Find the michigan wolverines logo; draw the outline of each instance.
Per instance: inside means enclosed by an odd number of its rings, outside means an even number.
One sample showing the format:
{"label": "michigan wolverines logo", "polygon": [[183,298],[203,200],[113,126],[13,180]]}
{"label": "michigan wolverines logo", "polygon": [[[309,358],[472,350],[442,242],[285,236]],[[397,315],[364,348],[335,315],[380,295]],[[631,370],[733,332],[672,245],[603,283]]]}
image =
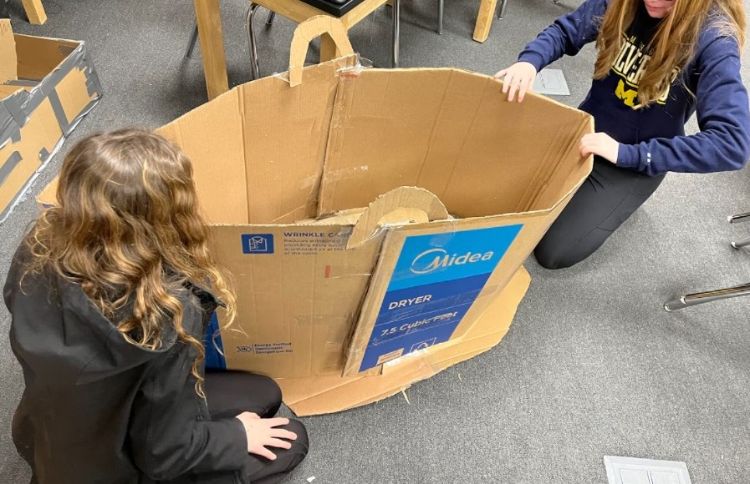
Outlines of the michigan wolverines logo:
{"label": "michigan wolverines logo", "polygon": [[[652,56],[644,51],[646,47],[642,44],[636,44],[637,38],[633,36],[629,38],[625,37],[622,47],[612,66],[612,71],[620,77],[616,89],[615,94],[618,99],[622,100],[625,105],[635,109],[642,107],[638,102],[638,85],[645,72],[651,57]],[[656,101],[657,103],[664,105],[668,99],[670,88],[668,87]],[[678,74],[675,71],[673,79]]]}

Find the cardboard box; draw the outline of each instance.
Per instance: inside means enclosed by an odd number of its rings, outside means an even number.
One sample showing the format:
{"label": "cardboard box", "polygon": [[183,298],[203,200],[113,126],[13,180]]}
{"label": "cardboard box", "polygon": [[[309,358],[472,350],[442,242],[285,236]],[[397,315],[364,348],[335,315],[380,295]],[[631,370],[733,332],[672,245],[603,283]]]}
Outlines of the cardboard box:
{"label": "cardboard box", "polygon": [[[204,212],[213,225],[213,252],[221,264],[233,271],[240,315],[233,329],[220,332],[215,325],[209,349],[217,349],[213,364],[287,378],[353,375],[420,348],[464,335],[513,276],[590,171],[592,160],[579,157],[578,140],[593,129],[589,115],[532,94],[521,104],[507,102],[500,93],[501,83],[489,77],[455,69],[361,69],[352,56],[304,69],[302,83],[292,88],[282,76],[262,79],[238,87],[158,130],[179,144],[195,163],[195,174]],[[382,195],[401,186],[423,187],[436,195],[457,219],[387,227],[356,245],[348,243],[357,225],[295,222],[368,205]],[[415,311],[378,319],[401,290],[406,300],[428,295],[434,289],[445,295],[431,305],[416,305],[438,319],[425,322],[425,314]],[[442,250],[450,267],[423,277],[407,278],[414,257],[429,250]],[[390,327],[381,326],[408,318],[413,320]],[[387,344],[377,337],[383,334],[389,338]]]}
{"label": "cardboard box", "polygon": [[5,220],[39,173],[59,148],[66,137],[98,101],[101,95],[99,80],[87,55],[83,42],[13,34],[9,20],[0,20],[0,224]]}
{"label": "cardboard box", "polygon": [[[329,412],[376,400],[495,345],[505,332],[525,287],[502,292],[514,278],[523,277],[522,264],[592,169],[592,158],[581,158],[577,146],[582,135],[594,131],[591,116],[531,93],[523,104],[506,102],[499,82],[491,77],[455,69],[363,69],[354,54],[302,69],[307,43],[316,34],[328,32],[344,55],[352,51],[331,18],[318,18],[299,26],[292,46],[289,79],[279,75],[241,85],[157,130],[178,144],[192,160],[199,198],[212,232],[212,252],[220,264],[231,271],[238,297],[238,319],[232,327],[223,329],[215,317],[207,333],[207,366],[242,369],[277,377],[287,392],[286,401],[302,413]],[[360,216],[311,220],[343,211],[347,216],[360,210]],[[41,197],[51,199],[54,185]]]}

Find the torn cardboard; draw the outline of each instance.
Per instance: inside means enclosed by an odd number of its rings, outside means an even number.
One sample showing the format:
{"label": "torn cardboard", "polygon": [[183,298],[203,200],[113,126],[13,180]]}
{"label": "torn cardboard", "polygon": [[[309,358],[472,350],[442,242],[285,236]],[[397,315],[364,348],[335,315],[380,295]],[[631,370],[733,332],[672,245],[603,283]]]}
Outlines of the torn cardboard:
{"label": "torn cardboard", "polygon": [[0,224],[5,220],[37,176],[85,114],[89,112],[101,97],[101,89],[97,75],[87,55],[83,42],[29,36],[12,33],[10,20],[0,20],[0,128]]}

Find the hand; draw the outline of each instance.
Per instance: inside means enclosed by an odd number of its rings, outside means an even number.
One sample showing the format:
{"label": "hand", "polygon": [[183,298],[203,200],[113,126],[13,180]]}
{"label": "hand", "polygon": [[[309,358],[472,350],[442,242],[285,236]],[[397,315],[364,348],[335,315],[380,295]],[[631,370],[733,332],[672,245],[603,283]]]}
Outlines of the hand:
{"label": "hand", "polygon": [[276,455],[266,447],[271,447],[285,449],[291,449],[291,444],[289,441],[297,440],[297,434],[278,427],[290,424],[288,418],[260,418],[257,414],[249,412],[244,412],[236,417],[242,424],[246,433],[248,445],[248,453],[264,457],[272,461],[276,459]]}
{"label": "hand", "polygon": [[531,91],[533,87],[533,83],[537,74],[536,68],[531,63],[525,62],[517,62],[511,66],[496,73],[494,77],[498,79],[504,78],[502,92],[508,95],[507,100],[513,102],[517,91],[518,93],[518,103],[522,102],[527,91]]}
{"label": "hand", "polygon": [[608,135],[604,133],[591,133],[583,136],[581,140],[579,149],[582,156],[586,157],[591,154],[598,155],[616,165],[619,151],[619,143]]}

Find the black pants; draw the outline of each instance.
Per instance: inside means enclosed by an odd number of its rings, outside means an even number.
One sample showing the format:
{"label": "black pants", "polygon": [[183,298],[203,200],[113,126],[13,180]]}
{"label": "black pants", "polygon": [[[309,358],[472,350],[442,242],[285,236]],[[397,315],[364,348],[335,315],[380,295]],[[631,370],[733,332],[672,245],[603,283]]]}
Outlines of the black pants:
{"label": "black pants", "polygon": [[569,267],[581,261],[597,250],[616,229],[650,197],[663,180],[664,175],[652,177],[630,170],[619,168],[605,160],[596,159],[592,172],[535,249],[535,257],[542,266],[551,269],[556,269]]}
{"label": "black pants", "polygon": [[[214,418],[230,418],[246,411],[255,413],[264,418],[274,417],[282,402],[281,390],[271,378],[242,372],[226,371],[228,372],[207,372],[204,386],[210,414]],[[306,430],[301,422],[290,419],[290,424],[284,428],[297,434],[297,440],[292,442],[292,449],[271,449],[277,456],[276,460],[271,461],[259,456],[249,454],[244,469],[245,478],[247,482],[268,484],[278,482],[304,459],[308,451],[309,442]]]}

